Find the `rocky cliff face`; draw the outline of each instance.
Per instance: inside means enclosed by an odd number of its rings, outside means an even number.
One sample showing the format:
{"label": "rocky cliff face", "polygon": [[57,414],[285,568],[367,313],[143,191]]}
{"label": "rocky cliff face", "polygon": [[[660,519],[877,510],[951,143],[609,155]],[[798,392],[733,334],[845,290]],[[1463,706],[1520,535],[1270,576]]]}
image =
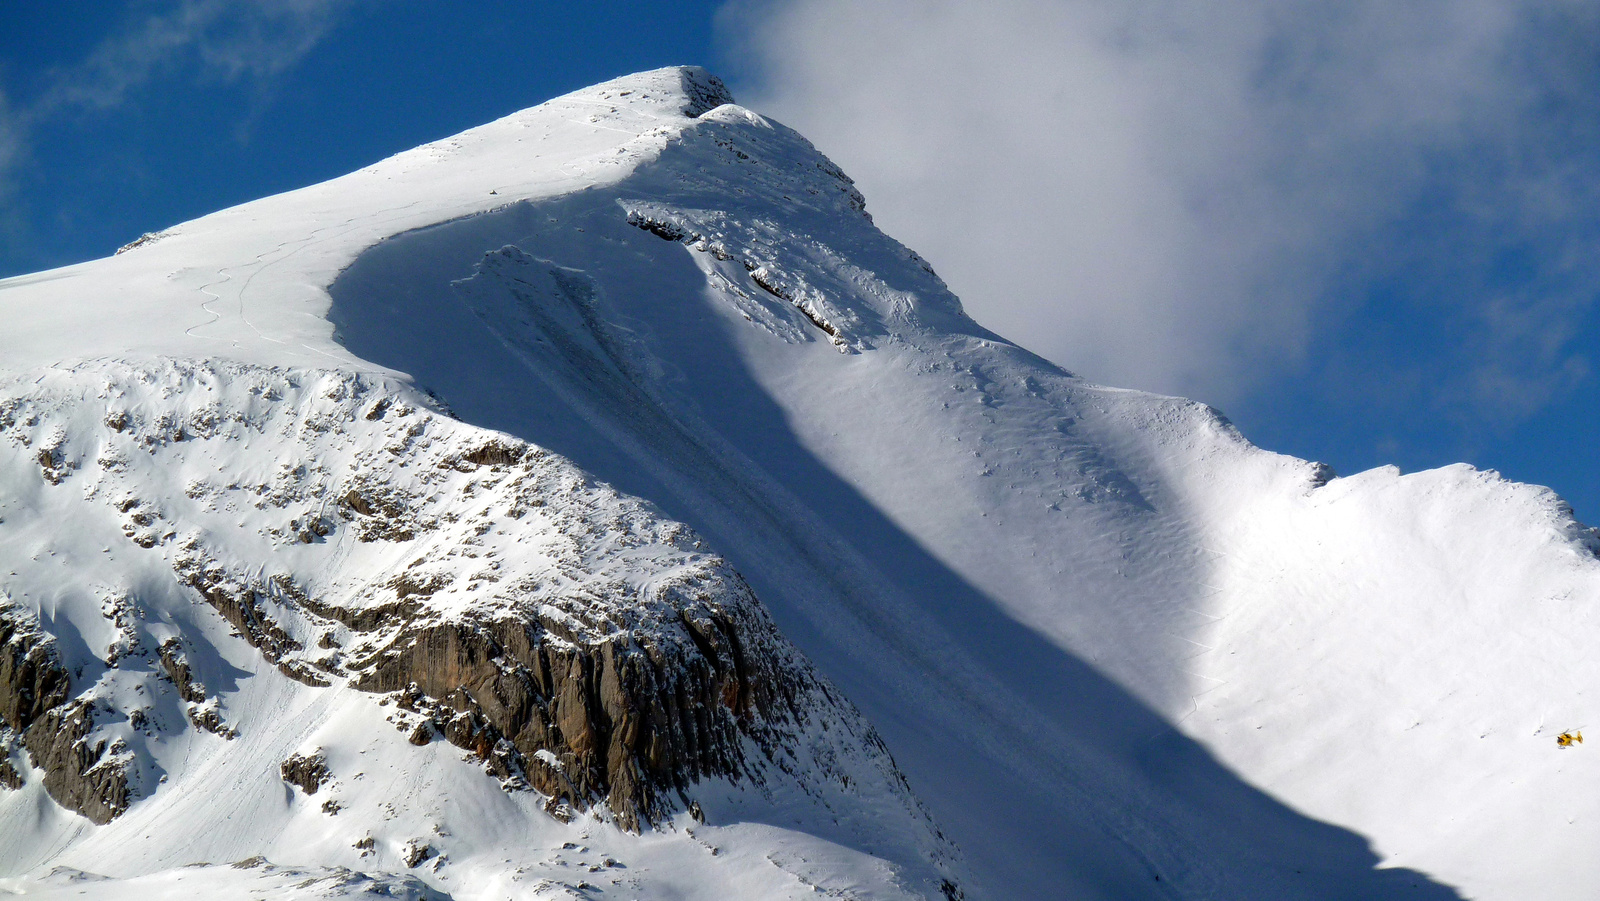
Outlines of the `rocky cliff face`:
{"label": "rocky cliff face", "polygon": [[[21,598],[0,619],[0,715],[27,748],[53,799],[99,823],[109,822],[145,793],[141,759],[164,729],[194,728],[232,739],[241,733],[203,672],[207,637],[156,612],[176,604],[202,604],[279,674],[317,691],[342,685],[371,693],[415,746],[442,740],[469,752],[509,790],[534,790],[559,820],[595,808],[626,830],[644,829],[696,804],[697,785],[708,779],[761,785],[774,778],[849,786],[864,765],[904,789],[877,737],[785,641],[742,579],[688,530],[530,445],[455,422],[389,385],[349,373],[272,371],[237,366],[166,363],[133,372],[108,364],[50,375],[41,386],[11,384],[0,397],[0,446],[33,471],[35,508],[93,520],[102,533],[121,532],[123,552],[168,573],[170,597],[108,584],[98,623],[110,637],[72,698],[67,666]],[[323,756],[307,753],[283,762],[284,778],[308,793],[332,775]],[[184,717],[165,724],[147,697],[161,698]],[[141,385],[137,392],[104,392],[102,385]]]}
{"label": "rocky cliff face", "polygon": [[97,707],[92,695],[69,699],[71,679],[62,662],[53,638],[40,629],[32,612],[7,598],[0,598],[0,719],[7,729],[0,737],[0,759],[6,760],[0,783],[13,790],[22,787],[23,777],[8,759],[17,744],[26,749],[50,796],[63,806],[99,824],[107,823],[125,810],[130,799],[126,744],[93,736]]}
{"label": "rocky cliff face", "polygon": [[420,743],[436,734],[477,754],[494,772],[511,781],[522,777],[551,799],[550,811],[562,816],[562,803],[579,810],[602,799],[625,829],[658,820],[689,799],[690,788],[702,778],[755,776],[745,757],[746,738],[771,756],[779,750],[774,730],[804,720],[794,695],[815,692],[818,686],[803,669],[785,660],[769,623],[754,613],[753,599],[737,577],[718,573],[716,578],[672,586],[660,621],[651,628],[616,629],[580,610],[548,616],[531,609],[521,616],[442,623],[400,630],[398,639],[366,660],[353,684],[365,690],[393,692],[398,705],[423,717],[412,735]]}
{"label": "rocky cliff face", "polygon": [[53,640],[39,628],[36,617],[7,597],[2,597],[0,609],[0,720],[15,733],[24,733],[44,715],[67,701],[70,679],[61,662]]}

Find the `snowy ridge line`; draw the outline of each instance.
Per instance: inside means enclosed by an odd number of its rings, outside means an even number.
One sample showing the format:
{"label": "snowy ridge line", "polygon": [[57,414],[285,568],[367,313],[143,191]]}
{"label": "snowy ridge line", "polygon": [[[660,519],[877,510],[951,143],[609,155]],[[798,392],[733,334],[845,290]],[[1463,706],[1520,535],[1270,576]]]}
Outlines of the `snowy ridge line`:
{"label": "snowy ridge line", "polygon": [[[249,860],[413,876],[460,899],[528,897],[849,897],[1342,899],[1582,897],[1600,873],[1600,758],[1550,734],[1594,721],[1600,542],[1552,493],[1463,467],[1348,475],[1257,449],[1205,404],[1088,384],[973,323],[925,261],[875,228],[850,180],[798,134],[737,105],[700,69],[668,69],[604,83],[317,186],[214,214],[116,258],[0,284],[14,421],[0,434],[0,583],[50,634],[83,718],[41,768],[10,733],[6,755],[22,788],[0,791],[0,872],[41,877],[56,865],[152,880],[190,861]],[[46,777],[90,798],[125,775],[127,808],[99,827],[52,801]],[[183,363],[204,285],[231,363]]]}
{"label": "snowy ridge line", "polygon": [[[716,77],[694,68],[672,68],[582,90],[441,141],[410,150],[331,181],[219,212],[160,231],[160,240],[133,241],[123,253],[49,274],[5,279],[8,330],[0,334],[0,353],[12,368],[30,369],[51,359],[85,360],[125,355],[184,356],[194,352],[187,330],[195,326],[177,308],[202,302],[200,288],[226,269],[239,278],[265,272],[250,285],[248,323],[227,312],[203,334],[239,342],[221,352],[230,358],[268,365],[326,365],[330,359],[345,367],[362,368],[362,362],[343,351],[326,324],[326,285],[363,250],[397,234],[529,199],[540,199],[613,183],[653,156],[711,103],[731,99]],[[274,266],[257,266],[257,259],[289,244],[301,247]],[[566,114],[580,107],[590,113],[571,125]]]}

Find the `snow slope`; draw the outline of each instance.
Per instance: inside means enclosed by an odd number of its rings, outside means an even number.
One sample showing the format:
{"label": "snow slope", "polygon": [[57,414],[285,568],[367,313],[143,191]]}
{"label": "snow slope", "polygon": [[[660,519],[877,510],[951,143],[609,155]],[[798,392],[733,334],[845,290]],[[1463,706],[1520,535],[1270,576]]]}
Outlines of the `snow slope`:
{"label": "snow slope", "polygon": [[[742,581],[691,532],[550,456],[416,406],[402,387],[342,372],[265,369],[234,363],[96,363],[0,384],[0,505],[7,653],[41,632],[55,637],[49,653],[71,677],[71,719],[85,719],[89,769],[124,783],[80,816],[50,801],[35,725],[24,752],[6,735],[7,757],[26,784],[0,798],[7,869],[41,873],[60,866],[115,877],[264,856],[275,863],[395,872],[427,865],[429,882],[460,897],[484,897],[525,884],[534,897],[557,897],[585,882],[625,896],[645,886],[682,897],[788,896],[841,882],[895,898],[937,889],[948,853],[870,728],[777,635]],[[642,648],[681,697],[718,641],[733,641],[736,664],[711,666],[734,714],[683,735],[655,727],[657,741],[698,740],[701,754],[649,749],[689,768],[677,805],[668,784],[663,807],[626,789],[600,803],[580,787],[589,771],[581,753],[597,699],[569,698],[569,692],[623,681]],[[566,738],[519,758],[515,731],[485,729],[512,684],[479,682],[468,655],[443,657],[449,683],[409,660],[408,642],[491,634],[509,650],[492,663],[516,678],[514,640],[524,622],[546,674],[544,728]],[[314,757],[323,777],[294,789],[283,765]],[[605,669],[586,687],[561,673]],[[663,835],[630,835],[647,816]],[[611,787],[624,783],[612,740]],[[715,736],[738,720],[731,750]],[[456,680],[480,702],[457,704]],[[653,729],[646,693],[641,730]]]}
{"label": "snow slope", "polygon": [[[561,882],[574,839],[631,867],[617,897],[773,897],[810,883],[857,898],[929,893],[949,875],[973,898],[1513,898],[1584,891],[1595,879],[1600,770],[1588,748],[1557,749],[1556,734],[1587,725],[1600,663],[1585,651],[1600,601],[1600,544],[1550,492],[1463,467],[1335,478],[1323,467],[1257,450],[1203,404],[1090,385],[977,326],[922,259],[876,231],[849,179],[796,134],[732,103],[703,71],[668,69],[602,84],[329,182],[188,222],[111,259],[0,282],[8,397],[82,417],[144,378],[150,398],[269,378],[355,386],[429,413],[424,388],[467,425],[429,419],[465,448],[496,429],[623,493],[606,510],[640,496],[705,538],[821,673],[871,721],[938,827],[903,790],[863,724],[829,736],[862,788],[857,797],[817,794],[819,758],[772,797],[729,797],[705,826],[632,835],[592,818],[559,824],[528,793],[504,792],[442,741],[416,751],[366,692],[283,679],[206,610],[186,614],[231,668],[217,700],[240,724],[235,742],[191,730],[150,744],[161,769],[193,780],[154,791],[105,828],[51,806],[36,782],[0,796],[10,874],[39,876],[58,864],[125,878],[263,854],[278,866],[403,871],[407,841],[449,830],[455,849],[416,875],[461,899]],[[100,483],[94,428],[64,414],[35,423],[6,461],[0,551],[6,591],[82,657],[112,642],[95,590],[142,578],[172,611],[195,601],[108,520],[92,531],[45,499]],[[219,439],[186,466],[296,473],[305,496],[360,469],[339,440],[330,446]],[[356,808],[329,818],[277,779],[277,760],[318,743],[395,767],[383,784],[338,783]],[[231,551],[314,582],[355,518],[295,552]],[[321,839],[335,823],[389,823],[375,861]],[[253,827],[221,827],[196,813],[219,791],[223,778]],[[76,443],[84,469],[54,486],[38,449]],[[209,823],[211,846],[146,829],[144,817]],[[671,541],[640,544],[635,569],[681,567]],[[388,571],[357,553],[330,559],[367,583]],[[604,539],[579,567],[599,575],[616,566]],[[63,630],[51,604],[75,592],[82,612]],[[263,542],[284,523],[248,517],[241,532]],[[486,598],[481,582],[451,597],[468,608]],[[511,556],[537,537],[506,526]],[[208,744],[203,764],[168,764]],[[287,724],[253,711],[302,710]],[[183,508],[176,476],[162,495]],[[453,537],[422,556],[444,561]],[[577,514],[607,535],[606,516]]]}

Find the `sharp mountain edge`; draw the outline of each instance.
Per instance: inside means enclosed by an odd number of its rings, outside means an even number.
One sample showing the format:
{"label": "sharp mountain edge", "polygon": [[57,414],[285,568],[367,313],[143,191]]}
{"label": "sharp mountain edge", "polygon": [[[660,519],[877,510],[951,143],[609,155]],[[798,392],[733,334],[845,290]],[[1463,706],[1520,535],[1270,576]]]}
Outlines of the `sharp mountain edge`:
{"label": "sharp mountain edge", "polygon": [[1600,540],[1551,492],[1462,466],[1406,475],[1388,468],[1339,479],[1324,467],[1256,449],[1204,404],[1090,385],[972,323],[926,261],[877,231],[850,179],[797,134],[745,108],[703,69],[673,67],[606,82],[335,179],[146,235],[109,259],[0,282],[0,891],[48,897],[779,898],[1512,898],[1583,891],[1599,875],[1600,763],[1556,736],[1582,730],[1593,704]]}

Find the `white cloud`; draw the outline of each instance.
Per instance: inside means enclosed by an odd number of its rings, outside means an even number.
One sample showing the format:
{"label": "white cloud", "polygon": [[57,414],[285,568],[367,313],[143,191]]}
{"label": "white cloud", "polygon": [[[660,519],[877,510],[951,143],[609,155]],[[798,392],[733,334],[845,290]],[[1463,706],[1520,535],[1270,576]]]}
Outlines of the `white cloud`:
{"label": "white cloud", "polygon": [[43,79],[43,87],[30,97],[11,102],[0,85],[0,235],[15,244],[29,231],[25,215],[12,201],[20,174],[28,164],[31,136],[44,123],[67,116],[96,114],[141,103],[140,91],[177,76],[199,81],[244,82],[258,89],[269,87],[273,78],[296,65],[326,36],[344,10],[360,0],[182,0],[153,13],[132,17],[112,30],[84,59],[52,69]]}
{"label": "white cloud", "polygon": [[99,110],[119,106],[134,91],[185,66],[198,64],[199,75],[228,81],[268,78],[294,66],[324,37],[351,0],[185,0],[166,10],[133,20],[103,40],[81,63],[59,70],[50,88],[32,105],[33,115],[44,116],[71,109]]}
{"label": "white cloud", "polygon": [[24,230],[22,219],[13,198],[17,189],[15,174],[21,164],[26,142],[25,125],[16,113],[4,91],[0,89],[0,242],[15,244]]}
{"label": "white cloud", "polygon": [[39,93],[22,104],[10,103],[0,90],[0,190],[10,184],[15,170],[26,156],[29,136],[38,123],[64,114],[101,112],[126,105],[134,93],[161,78],[183,71],[198,79],[263,82],[291,68],[316,46],[334,25],[339,14],[357,0],[185,0],[166,10],[131,19],[107,35],[82,61],[52,69]]}
{"label": "white cloud", "polygon": [[9,192],[10,185],[4,175],[9,172],[20,154],[22,146],[22,127],[14,113],[5,92],[0,90],[0,200]]}
{"label": "white cloud", "polygon": [[[749,67],[755,90],[740,98],[799,128],[857,179],[883,228],[928,257],[981,322],[1095,379],[1228,401],[1303,357],[1319,329],[1337,326],[1362,301],[1361,286],[1415,265],[1414,313],[1462,317],[1490,330],[1515,320],[1526,334],[1560,335],[1560,321],[1593,302],[1593,264],[1573,256],[1600,213],[1594,84],[1600,16],[1579,0],[1298,0],[1008,0],[979,4],[940,0],[770,0],[726,8],[723,29]],[[1569,353],[1541,345],[1533,360],[1483,360],[1482,384],[1548,386],[1582,369]],[[1516,291],[1497,284],[1496,253],[1525,244],[1534,271]],[[1477,350],[1511,354],[1528,344],[1476,336]]]}

